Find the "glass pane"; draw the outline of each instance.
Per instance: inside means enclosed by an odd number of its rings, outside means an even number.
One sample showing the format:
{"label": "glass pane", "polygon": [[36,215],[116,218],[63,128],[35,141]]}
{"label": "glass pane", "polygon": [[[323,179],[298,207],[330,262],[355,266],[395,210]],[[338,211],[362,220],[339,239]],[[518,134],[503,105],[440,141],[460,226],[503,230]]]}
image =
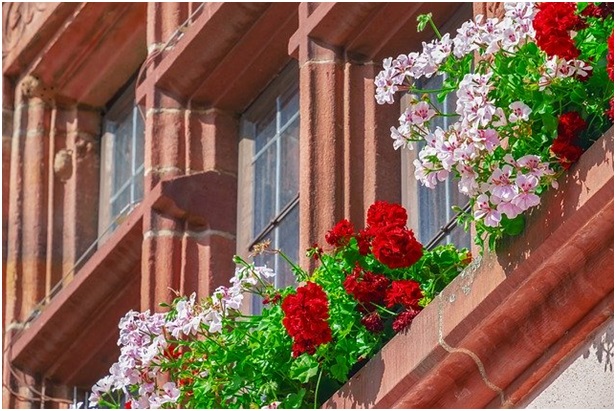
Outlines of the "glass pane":
{"label": "glass pane", "polygon": [[126,211],[127,207],[130,203],[130,185],[128,185],[118,193],[116,197],[112,199],[111,208],[112,206],[112,220],[113,220],[125,211]]}
{"label": "glass pane", "polygon": [[[299,218],[299,206],[295,205],[292,209],[281,222],[278,228],[278,248],[284,252],[291,261],[297,262],[299,259],[299,228],[298,224]],[[289,264],[282,257],[278,256],[279,260],[278,265],[278,273],[277,286],[282,288],[296,283],[295,276]]]}
{"label": "glass pane", "polygon": [[447,216],[448,203],[446,193],[446,188],[445,184],[438,184],[435,189],[431,189],[421,186],[418,191],[419,201],[419,227],[418,240],[425,245],[435,236],[440,227],[445,225],[448,221]]}
{"label": "glass pane", "polygon": [[145,127],[143,119],[137,107],[134,108],[137,112],[135,117],[136,119],[136,140],[135,163],[135,169],[138,170],[140,166],[144,165],[144,156],[145,134]]}
{"label": "glass pane", "polygon": [[276,189],[276,145],[272,144],[258,157],[254,164],[255,173],[254,210],[254,233],[256,237],[270,222],[274,218],[276,209],[275,199]]}
{"label": "glass pane", "polygon": [[299,190],[299,118],[296,118],[289,126],[281,136],[281,160],[280,185],[280,206],[281,208],[288,204],[297,194]]}
{"label": "glass pane", "polygon": [[280,111],[281,109],[280,118],[281,118],[280,127],[284,127],[290,120],[295,114],[299,112],[299,95],[297,87],[292,88],[287,90],[280,98]]}
{"label": "glass pane", "polygon": [[255,154],[259,153],[262,148],[271,140],[276,136],[276,115],[275,108],[274,106],[270,112],[255,124]]}
{"label": "glass pane", "polygon": [[113,189],[112,196],[129,180],[132,175],[132,131],[131,116],[129,116],[120,123],[119,123],[114,136],[113,153]]}

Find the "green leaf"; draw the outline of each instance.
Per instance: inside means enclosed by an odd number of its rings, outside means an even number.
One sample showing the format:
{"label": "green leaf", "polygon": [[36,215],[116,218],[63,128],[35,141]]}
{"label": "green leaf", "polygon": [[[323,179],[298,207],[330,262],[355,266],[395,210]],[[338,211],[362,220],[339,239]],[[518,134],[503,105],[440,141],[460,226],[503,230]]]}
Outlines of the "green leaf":
{"label": "green leaf", "polygon": [[294,409],[301,408],[302,404],[306,391],[303,387],[296,393],[287,394],[287,398],[283,401],[281,408],[288,409]]}
{"label": "green leaf", "polygon": [[502,228],[503,226],[504,231],[507,235],[514,236],[519,234],[523,231],[525,224],[524,215],[520,214],[512,219],[510,219],[504,216],[501,222]]}
{"label": "green leaf", "polygon": [[420,32],[424,30],[426,26],[432,18],[432,13],[428,13],[426,14],[422,14],[417,17],[418,24],[417,27],[417,31]]}
{"label": "green leaf", "polygon": [[293,379],[297,380],[303,383],[308,383],[309,380],[317,375],[319,366],[319,363],[311,356],[307,354],[303,354],[291,365],[289,372],[289,377]]}

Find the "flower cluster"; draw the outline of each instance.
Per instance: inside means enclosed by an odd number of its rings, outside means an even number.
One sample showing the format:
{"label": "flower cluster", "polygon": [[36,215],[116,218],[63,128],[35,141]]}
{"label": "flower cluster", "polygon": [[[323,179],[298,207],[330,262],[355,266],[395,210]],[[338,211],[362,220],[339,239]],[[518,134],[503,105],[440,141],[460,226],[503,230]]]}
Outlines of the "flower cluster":
{"label": "flower cluster", "polygon": [[538,4],[538,11],[533,22],[533,26],[536,32],[536,43],[549,57],[556,56],[569,61],[578,57],[580,53],[570,35],[571,31],[583,28],[584,22],[581,17],[576,14],[576,5],[573,3],[555,3],[547,2]]}
{"label": "flower cluster", "polygon": [[367,215],[366,229],[357,234],[358,240],[362,245],[360,252],[366,253],[369,248],[378,261],[393,269],[411,266],[420,259],[423,253],[423,247],[416,239],[412,230],[406,229],[407,217],[406,210],[397,204],[392,204],[382,201],[378,201],[369,208]]}
{"label": "flower cluster", "polygon": [[[160,363],[170,351],[164,333],[166,321],[164,315],[157,313],[151,314],[149,310],[143,313],[132,311],[128,312],[121,320],[119,324],[120,334],[118,343],[121,347],[121,353],[118,361],[111,366],[109,375],[98,381],[94,386],[89,400],[91,404],[98,404],[105,394],[113,390],[120,390],[126,395],[127,403],[133,408],[159,408],[166,404],[173,404],[178,400],[180,393],[174,382],[167,382],[159,386],[157,379],[160,369]],[[130,387],[138,387],[138,391],[131,390]]]}
{"label": "flower cluster", "polygon": [[[394,149],[405,147],[412,149],[414,142],[421,142],[423,147],[414,161],[415,177],[426,187],[433,188],[453,174],[458,180],[458,190],[469,197],[475,212],[465,218],[476,222],[479,244],[487,235],[491,244],[504,233],[516,234],[521,213],[539,204],[539,194],[555,183],[560,173],[578,159],[590,143],[590,136],[598,136],[611,125],[613,106],[613,88],[603,86],[606,79],[613,79],[613,4],[542,3],[535,7],[532,3],[505,3],[504,19],[477,17],[461,25],[454,38],[439,33],[429,15],[419,17],[420,26],[431,24],[439,39],[423,44],[422,51],[385,59],[382,71],[375,77],[376,99],[379,104],[393,103],[397,91],[410,92],[410,104],[399,119],[399,126],[390,128]],[[435,90],[422,90],[416,85],[435,74],[444,76],[443,88]],[[455,95],[455,113],[446,113],[429,94],[434,94],[441,100],[448,94]],[[445,128],[431,126],[432,120],[444,116],[456,116],[455,121],[449,120]],[[573,115],[578,115],[577,130],[560,131],[569,126]],[[472,52],[479,56],[474,65]]]}
{"label": "flower cluster", "polygon": [[[361,322],[370,332],[379,333],[384,330],[383,316],[391,315],[387,310],[383,311],[382,307],[401,309],[403,312],[396,314],[393,328],[396,333],[405,328],[421,310],[419,302],[424,296],[418,282],[414,280],[391,278],[384,274],[374,272],[363,267],[357,261],[352,271],[345,278],[343,284],[345,290],[357,303],[357,310],[363,314]],[[408,216],[406,211],[402,206],[378,200],[367,210],[366,227],[357,234],[346,233],[356,238],[360,255],[367,256],[371,252],[376,260],[391,270],[400,269],[408,269],[421,259],[423,252],[421,244],[416,240],[412,231],[406,228]],[[347,220],[341,220],[330,233],[342,225],[353,228]]]}
{"label": "flower cluster", "polygon": [[170,380],[160,385],[158,376],[164,371],[161,365],[167,361],[174,360],[181,354],[181,350],[171,342],[201,335],[214,335],[222,332],[224,319],[238,314],[244,297],[244,293],[265,279],[276,275],[270,268],[245,265],[237,268],[235,274],[231,279],[232,287],[219,286],[208,301],[197,305],[195,292],[188,298],[179,298],[175,303],[174,316],[157,313],[129,311],[119,322],[120,335],[118,341],[121,352],[117,362],[111,366],[109,375],[101,379],[94,385],[89,399],[91,405],[98,404],[109,405],[109,394],[114,391],[123,392],[128,408],[159,408],[176,404],[180,396],[180,391],[176,382]]}
{"label": "flower cluster", "polygon": [[318,346],[330,342],[332,338],[331,330],[327,321],[329,316],[328,311],[328,303],[327,296],[323,290],[322,287],[312,282],[308,282],[307,285],[298,288],[296,294],[290,294],[282,301],[282,309],[285,315],[282,323],[293,340],[292,353],[295,358],[304,353],[314,354]]}
{"label": "flower cluster", "polygon": [[[306,408],[319,406],[319,385],[325,380],[331,389],[339,388],[347,381],[357,363],[375,354],[394,334],[408,327],[426,304],[470,262],[467,250],[458,251],[451,245],[425,251],[406,227],[408,214],[401,205],[378,201],[367,212],[366,228],[356,233],[352,223],[346,220],[339,222],[325,237],[332,249],[327,253],[316,244],[309,254],[321,264],[310,274],[291,262],[280,250],[269,250],[266,245],[258,244],[259,253],[279,253],[291,266],[299,285],[276,289],[271,280],[275,273],[269,268],[256,266],[236,256],[234,260],[238,265],[229,285],[216,288],[209,297],[198,300],[195,294],[178,298],[169,305],[166,313],[130,312],[120,321],[120,356],[107,375],[92,388],[91,406],[137,408]],[[258,314],[246,315],[245,298],[251,294],[263,300]]]}

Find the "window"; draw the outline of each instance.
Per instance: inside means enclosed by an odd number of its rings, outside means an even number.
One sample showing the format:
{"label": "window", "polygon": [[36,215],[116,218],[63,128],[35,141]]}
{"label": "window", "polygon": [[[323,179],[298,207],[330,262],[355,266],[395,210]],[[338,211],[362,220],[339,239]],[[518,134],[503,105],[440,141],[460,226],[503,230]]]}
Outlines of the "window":
{"label": "window", "polygon": [[134,87],[131,83],[126,89],[110,106],[103,120],[103,127],[101,163],[101,184],[99,210],[99,236],[104,236],[115,229],[138,202],[142,201],[144,188],[144,122],[140,112],[134,101]]}
{"label": "window", "polygon": [[[245,113],[242,119],[242,141],[240,142],[239,213],[238,241],[241,255],[246,255],[253,245],[264,240],[270,240],[272,249],[281,249],[292,261],[297,261],[299,256],[299,100],[297,63],[291,63],[272,83]],[[255,264],[268,266],[276,271],[275,284],[278,288],[294,284],[295,278],[290,267],[280,255],[265,253],[254,258]],[[255,299],[253,303],[253,312],[259,312],[261,303]]]}

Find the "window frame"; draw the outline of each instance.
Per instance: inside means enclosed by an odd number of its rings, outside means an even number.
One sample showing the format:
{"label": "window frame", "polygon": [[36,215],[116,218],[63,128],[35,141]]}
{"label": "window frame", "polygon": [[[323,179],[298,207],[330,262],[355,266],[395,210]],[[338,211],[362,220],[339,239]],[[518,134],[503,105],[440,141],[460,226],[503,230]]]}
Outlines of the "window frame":
{"label": "window frame", "polygon": [[[135,80],[133,79],[110,101],[105,112],[102,117],[100,176],[98,230],[100,241],[99,247],[106,239],[122,222],[125,218],[142,200],[144,195],[145,149],[145,122],[138,107],[135,102]],[[130,177],[118,189],[114,191],[114,175],[116,168],[116,159],[114,148],[118,126],[129,119],[131,124],[130,145]],[[113,202],[128,189],[129,191],[129,202],[115,216],[113,210]],[[142,144],[143,157],[139,162],[137,155],[138,143]],[[138,121],[142,122],[143,133],[141,142],[139,140]],[[140,193],[136,192],[138,185],[137,178],[142,178],[141,185],[142,189]]]}
{"label": "window frame", "polygon": [[[254,259],[250,253],[254,245],[266,240],[272,240],[270,249],[285,248],[279,241],[279,232],[284,222],[288,222],[289,215],[296,212],[298,216],[295,223],[298,235],[298,249],[291,251],[299,256],[299,139],[300,132],[299,85],[299,70],[297,62],[293,60],[273,79],[243,114],[240,121],[238,194],[237,254],[248,259]],[[257,187],[255,183],[256,163],[274,144],[276,148],[275,192],[273,217],[256,231],[255,222],[255,199]],[[282,205],[282,182],[281,178],[283,154],[282,141],[284,133],[297,122],[297,172],[297,193],[291,196],[286,203]],[[261,120],[275,112],[275,135],[256,151],[256,124]],[[297,99],[297,109],[283,124],[281,116],[281,100],[290,93]],[[280,257],[275,255],[273,268],[277,273],[274,284],[277,288],[284,285],[284,281],[289,279],[283,276],[279,267]],[[247,305],[255,313],[255,305],[252,301]],[[275,111],[271,110],[275,103]]]}

